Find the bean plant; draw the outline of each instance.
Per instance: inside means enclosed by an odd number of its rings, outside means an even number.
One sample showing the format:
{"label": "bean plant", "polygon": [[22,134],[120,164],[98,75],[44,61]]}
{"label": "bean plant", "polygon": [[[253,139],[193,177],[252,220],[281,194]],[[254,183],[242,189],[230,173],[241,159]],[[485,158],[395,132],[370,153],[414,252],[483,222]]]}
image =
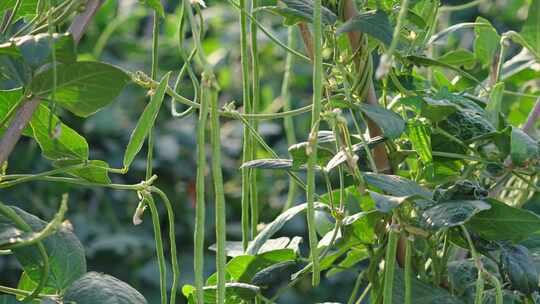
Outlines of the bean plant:
{"label": "bean plant", "polygon": [[[152,221],[160,282],[161,303],[280,303],[281,295],[308,277],[314,293],[323,281],[345,272],[353,273],[347,303],[475,303],[540,303],[539,261],[540,219],[533,198],[538,197],[540,158],[537,123],[540,112],[540,98],[532,93],[511,90],[523,86],[540,92],[538,79],[524,77],[523,72],[540,63],[540,0],[522,1],[527,15],[519,31],[500,32],[485,18],[441,28],[440,23],[456,13],[491,3],[481,0],[447,5],[438,0],[223,0],[238,19],[239,76],[237,80],[242,92],[241,100],[229,100],[216,75],[216,64],[203,44],[208,29],[205,11],[223,3],[199,0],[181,0],[176,9],[157,0],[138,1],[151,21],[151,67],[149,71],[132,70],[78,56],[77,45],[105,1],[99,0],[1,0],[0,5],[0,188],[4,193],[23,183],[69,184],[84,188],[135,192],[140,200],[132,205],[134,226],[146,219]],[[84,248],[65,219],[69,201],[69,192],[60,197],[56,215],[47,221],[6,202],[0,202],[0,256],[15,256],[22,270],[17,287],[0,286],[0,303],[65,303],[140,304],[148,302],[138,290],[107,274],[88,271]],[[155,144],[154,127],[166,99],[171,99],[171,121],[195,116],[196,196],[192,269],[180,269],[175,229],[174,201],[158,186],[153,167]],[[147,90],[147,102],[133,131],[118,168],[92,157],[85,138],[61,120],[60,114],[87,118],[111,104],[128,84]],[[228,239],[226,209],[230,207],[225,191],[221,141],[223,121],[238,121],[243,128],[242,151],[238,167],[241,178],[241,240]],[[259,47],[262,38],[281,51],[285,59],[279,96],[270,106],[262,103],[261,65],[272,64]],[[289,182],[282,212],[269,222],[261,222],[260,176],[268,169],[284,173],[273,177]],[[36,142],[51,168],[43,172],[12,172],[8,162],[16,156],[11,152],[23,136]],[[177,18],[177,54],[183,65],[164,74],[158,69],[162,21],[169,17]],[[293,107],[295,64],[312,70],[311,99],[300,107]],[[262,120],[283,124],[289,155],[276,151],[260,129]],[[146,158],[146,174],[138,184],[114,184],[114,176],[126,174],[137,158]],[[514,95],[530,100],[525,119],[517,121],[506,116],[507,100]],[[279,238],[281,229],[295,217],[306,217],[306,234]],[[472,33],[474,42],[469,50],[448,42],[462,31]],[[287,37],[277,34],[264,20],[279,17]],[[217,272],[208,276],[205,269],[211,243]],[[194,281],[180,287],[183,272],[194,272]],[[297,119],[309,120],[308,132],[300,132]],[[206,232],[215,222],[215,239],[206,240]],[[184,81],[189,80],[194,96],[185,93]],[[214,219],[206,211],[207,204],[214,204]],[[160,208],[165,209],[166,219],[160,219]]]}

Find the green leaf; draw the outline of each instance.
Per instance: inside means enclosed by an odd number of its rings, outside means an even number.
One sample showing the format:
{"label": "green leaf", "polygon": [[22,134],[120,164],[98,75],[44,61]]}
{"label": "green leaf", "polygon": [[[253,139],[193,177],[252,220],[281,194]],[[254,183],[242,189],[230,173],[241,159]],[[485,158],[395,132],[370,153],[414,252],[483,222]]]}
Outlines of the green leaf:
{"label": "green leaf", "polygon": [[520,35],[527,44],[532,53],[536,55],[539,60],[540,58],[540,0],[532,0],[531,4],[528,11],[528,17],[526,21],[521,30]]}
{"label": "green leaf", "polygon": [[336,34],[338,35],[349,32],[360,32],[365,33],[382,42],[385,46],[389,47],[392,41],[393,33],[393,28],[390,22],[387,14],[384,11],[378,10],[376,11],[370,11],[359,14],[346,22],[336,30]]}
{"label": "green leaf", "polygon": [[63,299],[66,304],[71,302],[79,304],[94,304],[98,303],[103,304],[147,304],[146,300],[139,292],[129,285],[111,276],[95,272],[89,272],[73,283],[73,284],[67,291]]}
{"label": "green leaf", "polygon": [[17,228],[11,223],[0,223],[0,248],[4,248],[4,246],[13,244],[18,243],[30,238],[34,234],[30,232],[25,232]]}
{"label": "green leaf", "polygon": [[[271,251],[283,249],[293,249],[296,253],[299,249],[298,246],[302,239],[302,238],[297,236],[292,239],[285,237],[281,237],[274,239],[268,239],[259,250],[257,254],[260,254]],[[244,252],[241,241],[227,241],[226,244],[225,249],[227,256],[231,257],[235,257],[239,256],[244,255]],[[209,246],[209,250],[217,251],[217,247],[215,243],[214,245]]]}
{"label": "green leaf", "polygon": [[[23,91],[20,87],[19,89],[7,90],[0,90],[0,121],[4,120],[11,111],[12,115],[15,112],[13,112],[22,100],[23,96],[22,97]],[[0,135],[2,135],[9,125],[11,119],[6,121],[6,124],[0,126]],[[32,131],[30,127],[26,127],[22,133],[26,136],[32,136]]]}
{"label": "green leaf", "polygon": [[385,137],[392,139],[398,138],[405,130],[405,122],[399,115],[392,111],[386,109],[380,106],[377,106],[363,103],[358,105],[359,109],[380,127]]}
{"label": "green leaf", "polygon": [[297,270],[298,266],[295,261],[287,261],[283,262],[280,262],[265,268],[256,273],[251,280],[254,285],[263,287],[267,287],[275,285],[280,283],[284,281],[288,281],[291,275]]}
{"label": "green leaf", "polygon": [[365,181],[369,185],[375,187],[391,195],[396,196],[414,196],[416,195],[426,199],[432,199],[433,193],[413,181],[399,176],[373,173],[367,172],[363,173]]}
{"label": "green leaf", "polygon": [[489,97],[489,101],[486,107],[486,117],[489,122],[499,130],[503,127],[504,123],[500,119],[502,108],[502,101],[504,93],[504,89],[505,87],[504,82],[500,82],[492,87]]}
{"label": "green leaf", "polygon": [[14,296],[8,295],[0,295],[0,304],[20,304],[20,303]]}
{"label": "green leaf", "polygon": [[[30,278],[26,273],[27,272],[23,272],[19,280],[17,287],[19,289],[32,292],[37,287],[38,283],[37,283]],[[41,293],[48,294],[53,294],[56,292],[53,288],[47,287],[43,289],[42,289]],[[21,300],[25,297],[16,297],[20,300]],[[41,304],[42,304],[46,302],[41,302]]]}
{"label": "green leaf", "polygon": [[539,272],[526,247],[519,245],[509,245],[502,247],[500,259],[502,270],[505,275],[510,281],[512,288],[516,289],[526,294],[529,294],[539,289]]}
{"label": "green leaf", "polygon": [[111,182],[110,178],[108,174],[109,165],[105,162],[100,160],[93,160],[82,162],[75,160],[61,160],[54,162],[54,166],[59,168],[69,166],[73,166],[78,164],[82,164],[86,165],[82,168],[76,169],[71,169],[65,173],[78,177],[82,178],[92,183],[101,184],[110,184]]}
{"label": "green leaf", "polygon": [[126,149],[123,162],[124,168],[129,168],[135,157],[141,149],[147,136],[152,129],[154,125],[163,101],[170,76],[170,72],[161,79],[160,83],[151,99],[149,103],[145,108],[134,130],[131,135],[130,140]]}
{"label": "green leaf", "polygon": [[481,17],[477,17],[476,22],[480,24],[476,25],[474,31],[475,33],[474,48],[474,52],[477,59],[481,62],[483,66],[490,66],[495,58],[498,51],[501,37],[497,32],[491,25],[489,21]]}
{"label": "green leaf", "polygon": [[475,77],[471,74],[459,68],[441,61],[434,59],[422,56],[411,55],[404,58],[413,64],[419,66],[424,66],[428,67],[435,66],[446,68],[458,73],[458,74],[467,79],[470,80],[476,84],[481,85],[481,82]]}
{"label": "green leaf", "polygon": [[373,211],[368,211],[356,213],[352,215],[348,216],[343,219],[343,232],[344,238],[352,238],[363,243],[373,243],[376,238],[374,227],[375,227],[378,220],[382,217],[382,213],[376,210],[371,210]]}
{"label": "green leaf", "polygon": [[491,205],[490,209],[478,214],[467,223],[467,227],[483,238],[490,241],[501,240],[507,240],[518,241],[526,239],[530,235],[540,231],[540,217],[532,212],[507,205],[494,199],[488,199],[487,202]]}
{"label": "green leaf", "polygon": [[[419,280],[415,277],[411,277],[411,290],[413,298],[413,303],[418,304],[464,304],[463,302],[449,293],[444,289],[431,285]],[[393,304],[401,304],[405,303],[405,279],[403,269],[396,267],[394,279],[393,294]]]}
{"label": "green leaf", "polygon": [[[225,304],[245,303],[246,302],[251,303],[259,292],[260,288],[256,286],[244,283],[226,283],[226,295]],[[217,286],[213,285],[214,286],[204,286],[204,303],[216,303],[217,299],[216,294]],[[195,298],[196,288],[191,285],[184,285],[182,289],[182,293],[188,300],[188,304],[195,304]],[[79,304],[85,304],[84,302]]]}
{"label": "green leaf", "polygon": [[369,194],[375,203],[375,208],[380,211],[384,213],[390,213],[394,209],[398,207],[403,203],[411,197],[409,196],[392,196],[380,194],[376,192],[370,191],[369,190]]}
{"label": "green leaf", "polygon": [[479,212],[490,209],[491,207],[488,203],[478,200],[461,200],[457,201],[450,201],[438,204],[426,210],[422,214],[423,218],[429,227],[435,229],[448,228],[461,225],[467,222]]}
{"label": "green leaf", "polygon": [[328,271],[326,276],[329,277],[340,273],[349,269],[353,267],[359,263],[369,258],[369,254],[368,250],[363,247],[354,247],[348,251],[346,256],[343,260],[339,262],[338,267],[333,268]]}
{"label": "green leaf", "polygon": [[249,161],[243,164],[240,168],[247,168],[270,169],[293,169],[293,160],[287,159],[259,159],[255,160]]}
{"label": "green leaf", "polygon": [[[86,260],[83,246],[72,231],[62,225],[55,233],[47,237],[43,242],[46,252],[49,257],[50,271],[46,286],[58,291],[62,291],[69,287],[72,283],[86,273]],[[38,282],[41,275],[42,259],[35,245],[32,246],[13,249],[14,255],[21,265],[24,271],[32,281]],[[41,231],[48,223],[16,207],[10,207],[31,227],[32,231],[37,232]],[[8,223],[8,220],[0,216],[0,222]]]}
{"label": "green leaf", "polygon": [[[290,154],[293,161],[293,168],[298,169],[300,168],[308,162],[308,156],[306,150],[310,143],[307,142],[302,142],[297,144],[291,145],[288,149],[289,154]],[[317,153],[317,163],[321,166],[323,166],[334,156],[332,151],[318,144]]]}
{"label": "green leaf", "polygon": [[[255,239],[251,242],[246,250],[246,254],[251,255],[256,255],[264,244],[291,219],[297,215],[303,212],[307,209],[307,202],[293,207],[280,214],[275,220],[265,226],[263,230],[259,232]],[[321,203],[317,203],[315,207],[320,210],[328,210],[328,206]]]}
{"label": "green leaf", "polygon": [[[458,295],[462,295],[468,288],[475,285],[477,278],[478,270],[473,259],[467,259],[465,260],[457,260],[449,262],[447,267],[448,271],[448,276],[450,285],[452,291]],[[482,264],[486,270],[496,276],[499,271],[497,264],[492,260],[481,255],[481,260]]]}
{"label": "green leaf", "polygon": [[21,58],[30,66],[35,69],[47,63],[52,61],[52,52],[51,45],[54,45],[55,55],[57,62],[66,63],[72,63],[76,61],[75,44],[70,34],[59,34],[55,33],[51,35],[47,33],[41,33],[43,34],[21,36],[13,39],[6,43],[0,45],[0,54],[5,54],[15,58]]}
{"label": "green leaf", "polygon": [[165,12],[160,0],[139,0],[139,2],[140,2],[147,6],[151,8],[161,17],[165,17]]}
{"label": "green leaf", "polygon": [[458,109],[456,105],[449,101],[445,99],[439,99],[432,96],[412,96],[408,97],[400,98],[400,102],[413,107],[420,111],[421,116],[427,118],[433,122],[437,122],[443,120],[447,117],[453,113]]}
{"label": "green leaf", "polygon": [[438,58],[438,62],[439,61],[452,66],[470,68],[475,64],[477,60],[472,52],[468,50],[464,49],[459,49],[457,50],[450,51]]}
{"label": "green leaf", "polygon": [[[306,22],[313,23],[313,0],[281,0],[287,7],[274,6],[270,8],[271,11],[284,17],[286,25],[293,25],[299,22]],[[337,20],[337,17],[332,11],[325,7],[322,7],[322,20],[323,24],[330,25],[334,24]]]}
{"label": "green leaf", "polygon": [[539,148],[538,143],[525,133],[521,129],[513,127],[511,134],[511,147],[510,151],[513,164],[520,166],[526,166],[529,162],[533,160],[537,160],[539,156]]}
{"label": "green leaf", "polygon": [[[57,84],[55,96],[55,100],[58,105],[81,117],[88,117],[109,104],[118,96],[123,88],[130,79],[126,73],[117,67],[107,64],[99,62],[79,62],[71,64],[62,64],[57,66]],[[31,90],[34,95],[48,99],[53,90],[53,69],[49,68],[35,76],[31,84]]]}
{"label": "green leaf", "polygon": [[[330,160],[328,162],[324,168],[325,171],[329,172],[333,169],[346,161],[347,161],[347,154],[343,150],[339,152]],[[371,149],[376,146],[382,143],[386,140],[384,137],[379,136],[371,138],[367,143],[367,146]],[[353,145],[352,146],[352,151],[359,154],[365,154],[364,143],[358,143]]]}
{"label": "green leaf", "polygon": [[[32,135],[39,145],[45,157],[55,160],[64,159],[75,159],[84,160],[88,159],[89,153],[89,148],[85,138],[69,127],[61,122],[55,115],[51,115],[49,108],[42,104],[40,104],[34,113],[30,123],[33,134]],[[51,132],[48,131],[52,128]]]}

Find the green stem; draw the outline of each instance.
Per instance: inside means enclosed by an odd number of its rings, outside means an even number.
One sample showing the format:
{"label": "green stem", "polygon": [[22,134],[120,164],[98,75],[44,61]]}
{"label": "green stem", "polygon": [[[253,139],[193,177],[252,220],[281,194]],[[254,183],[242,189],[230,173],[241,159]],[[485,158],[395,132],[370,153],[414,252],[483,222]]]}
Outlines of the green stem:
{"label": "green stem", "polygon": [[210,85],[210,98],[211,104],[210,108],[211,126],[212,167],[215,196],[215,205],[217,248],[216,258],[217,278],[217,304],[225,304],[226,264],[226,254],[225,250],[226,242],[226,222],[225,201],[223,185],[223,179],[221,165],[221,154],[220,131],[220,127],[218,109],[218,98],[216,89],[213,83],[213,75],[207,75],[207,77],[212,77],[204,81],[208,81]]}
{"label": "green stem", "polygon": [[145,203],[148,205],[151,212],[153,228],[154,228],[154,234],[156,246],[156,251],[159,268],[160,278],[160,282],[161,304],[167,304],[167,279],[166,275],[167,273],[166,264],[163,246],[163,242],[161,234],[161,229],[160,225],[159,212],[152,197],[150,193],[143,193]]}
{"label": "green stem", "polygon": [[474,304],[482,304],[482,298],[484,289],[483,268],[480,258],[474,246],[474,244],[468,231],[465,226],[461,225],[461,229],[467,241],[470,248],[471,254],[478,270],[477,275],[475,298]]}
{"label": "green stem", "polygon": [[[242,70],[242,92],[244,109],[246,113],[251,113],[251,109],[249,73],[249,52],[247,40],[248,34],[248,29],[246,11],[246,0],[240,0],[240,25],[241,29],[240,36],[241,60]],[[250,190],[249,181],[250,169],[246,168],[241,169],[242,179],[242,194],[241,203],[242,213],[241,217],[242,233],[242,240],[243,250],[247,249],[250,238],[250,221],[249,206]],[[243,152],[242,161],[244,163],[250,160],[252,154],[251,149],[251,137],[248,133],[246,128],[244,125],[243,142]]]}
{"label": "green stem", "polygon": [[313,64],[313,94],[312,117],[312,124],[308,149],[307,187],[306,191],[307,201],[307,216],[309,240],[313,272],[312,282],[313,286],[318,286],[320,279],[320,270],[317,243],[318,245],[317,235],[315,229],[315,222],[314,195],[316,191],[315,176],[315,167],[317,163],[317,137],[320,121],[323,81],[322,35],[322,0],[315,0],[313,6],[314,57]]}
{"label": "green stem", "polygon": [[363,280],[363,272],[360,272],[357,277],[355,281],[355,284],[352,291],[348,301],[347,304],[354,304],[356,297],[360,288],[361,284]]}
{"label": "green stem", "polygon": [[385,268],[383,298],[383,304],[393,304],[393,286],[395,269],[396,259],[397,246],[399,237],[399,233],[392,223],[392,225],[389,230],[388,243],[386,251],[385,264]]}
{"label": "green stem", "polygon": [[165,205],[168,218],[169,230],[169,235],[170,249],[172,269],[173,274],[171,290],[170,304],[176,304],[176,295],[178,287],[178,282],[180,275],[180,271],[178,261],[177,247],[176,243],[175,220],[174,211],[171,203],[167,196],[163,191],[156,187],[152,186],[150,190],[158,194]]}
{"label": "green stem", "polygon": [[404,273],[405,279],[404,278],[405,284],[405,304],[412,304],[412,269],[413,247],[413,243],[412,236],[409,236],[406,241],[405,265]]}

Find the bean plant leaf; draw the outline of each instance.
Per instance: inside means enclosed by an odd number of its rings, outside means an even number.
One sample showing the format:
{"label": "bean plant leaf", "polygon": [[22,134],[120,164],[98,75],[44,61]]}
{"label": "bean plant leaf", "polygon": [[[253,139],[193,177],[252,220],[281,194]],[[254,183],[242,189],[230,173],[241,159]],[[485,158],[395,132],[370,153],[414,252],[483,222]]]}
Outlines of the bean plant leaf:
{"label": "bean plant leaf", "polygon": [[[7,118],[8,115],[12,115],[11,119],[12,118],[17,106],[23,101],[23,94],[22,89],[14,89],[10,90],[0,90],[0,120],[7,122],[3,125],[0,125],[0,135],[2,135],[9,125],[9,121],[12,120]],[[28,136],[32,136],[32,131],[30,127],[26,127],[23,131],[23,135]]]}
{"label": "bean plant leaf", "polygon": [[515,165],[521,166],[526,165],[529,161],[533,160],[537,160],[540,155],[539,152],[539,144],[519,128],[512,128],[511,137],[511,147],[510,149],[512,161]]}
{"label": "bean plant leaf", "polygon": [[52,60],[52,50],[51,46],[54,46],[56,61],[62,63],[72,63],[76,61],[75,44],[70,34],[59,34],[55,33],[51,35],[47,33],[41,33],[43,34],[21,36],[11,40],[8,42],[0,45],[0,54],[5,54],[15,58],[21,58],[30,66],[35,69]]}
{"label": "bean plant leaf", "polygon": [[[86,262],[84,248],[73,232],[66,227],[62,226],[55,233],[46,238],[43,242],[46,252],[49,257],[50,271],[46,286],[58,291],[62,291],[69,287],[72,283],[86,273]],[[35,246],[31,246],[13,249],[15,256],[30,279],[35,282],[38,282],[41,276],[42,262],[40,254]],[[41,231],[48,223],[16,207],[11,207],[31,228],[35,232]],[[7,222],[7,220],[0,216],[0,222]]]}
{"label": "bean plant leaf", "polygon": [[379,10],[375,11],[370,11],[359,14],[346,22],[335,31],[338,35],[349,32],[361,32],[369,35],[378,40],[388,47],[392,43],[393,31],[394,31],[387,14],[384,11]]}
{"label": "bean plant leaf", "polygon": [[479,80],[471,74],[457,67],[438,60],[422,56],[411,55],[404,58],[413,64],[419,66],[424,66],[429,67],[433,66],[436,67],[441,67],[449,69],[456,72],[464,78],[468,79],[477,84],[482,84]]}
{"label": "bean plant leaf", "polygon": [[270,169],[293,169],[293,160],[287,159],[259,159],[255,160],[249,161],[245,163],[240,167],[241,169],[246,168]]}
{"label": "bean plant leaf", "polygon": [[446,64],[454,66],[459,67],[471,68],[477,61],[473,53],[468,50],[464,49],[459,49],[457,50],[450,51],[438,58],[438,61],[442,62]]}
{"label": "bean plant leaf", "polygon": [[[291,219],[297,215],[303,212],[307,209],[307,202],[293,207],[280,214],[276,219],[270,223],[266,225],[264,229],[260,232],[250,244],[246,250],[246,254],[251,255],[256,255],[264,244]],[[321,203],[317,203],[315,208],[322,210],[328,210],[328,206]]]}
{"label": "bean plant leaf", "polygon": [[61,160],[54,162],[54,166],[59,168],[63,167],[79,165],[85,165],[81,168],[76,168],[66,171],[66,173],[74,176],[82,178],[92,183],[101,184],[110,184],[111,180],[108,174],[109,165],[105,162],[100,160],[93,160],[81,162],[76,160]]}
{"label": "bean plant leaf", "polygon": [[366,104],[358,104],[359,109],[367,116],[377,124],[381,129],[385,137],[392,139],[398,138],[405,130],[405,122],[399,115],[394,112],[378,106]]}
{"label": "bean plant leaf", "polygon": [[[293,161],[293,168],[297,169],[304,165],[308,162],[308,156],[306,150],[310,144],[307,142],[302,142],[297,144],[291,145],[288,149],[289,154],[290,154]],[[321,167],[325,164],[334,156],[332,151],[318,144],[317,151],[317,162]]]}
{"label": "bean plant leaf", "polygon": [[508,277],[513,288],[518,290],[526,294],[530,294],[539,289],[539,272],[526,247],[519,245],[510,245],[502,247],[500,259],[503,273]]}
{"label": "bean plant leaf", "polygon": [[476,20],[477,26],[476,24],[474,29],[475,35],[474,48],[474,52],[477,59],[481,62],[483,66],[489,66],[493,61],[498,50],[501,37],[497,32],[491,25],[489,21],[479,16]]}
{"label": "bean plant leaf", "polygon": [[160,17],[164,17],[165,15],[165,11],[163,5],[162,5],[160,0],[139,0],[141,3],[153,9]]}
{"label": "bean plant leaf", "polygon": [[[275,13],[285,18],[285,25],[293,25],[299,22],[306,22],[313,23],[313,0],[281,0],[287,7],[278,6],[274,6],[267,8]],[[330,25],[334,24],[337,20],[337,16],[333,12],[327,8],[323,6],[322,9],[322,20],[323,24]]]}
{"label": "bean plant leaf", "polygon": [[170,72],[161,79],[160,83],[150,101],[144,110],[134,130],[131,135],[130,140],[126,149],[123,162],[124,168],[129,168],[132,162],[142,147],[145,139],[154,126],[156,119],[164,99],[170,76]]}
{"label": "bean plant leaf", "polygon": [[349,239],[351,238],[354,240],[361,241],[363,244],[375,242],[374,241],[376,237],[374,228],[377,221],[381,218],[383,214],[377,210],[373,210],[369,211],[365,211],[361,212],[348,216],[343,219],[343,234],[345,239]]}
{"label": "bean plant leaf", "polygon": [[[448,304],[465,304],[461,300],[452,295],[444,289],[436,287],[419,280],[415,277],[412,278],[411,290],[415,304],[431,304],[435,303]],[[405,278],[403,270],[396,266],[393,288],[393,304],[400,304],[405,303]]]}
{"label": "bean plant leaf", "polygon": [[[328,162],[324,168],[325,171],[330,172],[330,171],[346,161],[347,161],[347,154],[342,150],[336,153],[332,159],[328,161]],[[386,140],[383,136],[378,136],[370,139],[366,144],[371,149],[376,146],[382,143]],[[359,154],[364,154],[365,152],[364,143],[358,143],[353,145],[352,146],[352,151]]]}
{"label": "bean plant leaf", "polygon": [[520,35],[530,49],[532,53],[536,54],[537,58],[540,58],[540,0],[533,0],[530,5],[528,11],[528,17],[526,21],[521,30]]}
{"label": "bean plant leaf", "polygon": [[501,240],[507,240],[518,241],[523,240],[540,230],[540,217],[532,212],[510,206],[494,199],[489,199],[485,201],[491,205],[490,209],[478,214],[467,223],[467,227],[484,239],[492,241]]}
{"label": "bean plant leaf", "polygon": [[[244,283],[225,283],[226,291],[226,296],[225,303],[228,304],[250,302],[256,297],[260,290],[258,286],[253,285]],[[216,295],[217,289],[216,285],[210,286],[204,286],[204,303],[216,303],[217,299]],[[191,285],[184,285],[182,289],[182,293],[188,300],[188,304],[196,304],[195,298],[196,288]]]}
{"label": "bean plant leaf", "polygon": [[416,195],[425,199],[432,199],[433,193],[413,181],[399,176],[393,175],[380,174],[368,172],[363,173],[365,181],[369,185],[375,187],[391,195],[396,196],[412,196]]}
{"label": "bean plant leaf", "polygon": [[84,160],[88,159],[89,153],[89,146],[85,139],[74,130],[61,122],[56,115],[51,115],[50,110],[47,106],[40,104],[34,114],[30,123],[33,133],[33,137],[39,145],[45,157],[53,160],[66,159],[75,159]]}
{"label": "bean plant leaf", "polygon": [[[121,91],[130,79],[128,75],[123,71],[115,66],[99,62],[79,62],[71,64],[62,64],[57,66],[57,85],[54,97],[58,105],[81,117],[88,117],[109,104],[119,95]],[[48,98],[53,90],[53,69],[50,68],[45,71],[37,74],[33,79],[31,85],[31,90],[34,95],[43,98]]]}
{"label": "bean plant leaf", "polygon": [[410,196],[391,196],[377,193],[373,191],[369,191],[369,194],[375,203],[375,208],[380,211],[384,213],[390,213],[394,209],[398,207],[410,198]]}
{"label": "bean plant leaf", "polygon": [[500,119],[500,114],[502,110],[502,103],[504,91],[504,87],[505,87],[503,82],[499,82],[492,88],[489,97],[489,101],[486,107],[486,119],[494,126],[498,129],[502,129],[501,128],[503,124]]}
{"label": "bean plant leaf", "polygon": [[67,291],[64,296],[64,302],[68,303],[87,304],[93,304],[97,303],[106,304],[147,304],[146,298],[135,289],[126,283],[119,280],[109,275],[95,272],[89,272],[73,283],[73,284]]}
{"label": "bean plant leaf", "polygon": [[20,303],[14,296],[8,295],[0,295],[0,304],[20,304]]}
{"label": "bean plant leaf", "polygon": [[449,228],[461,225],[467,222],[478,213],[491,208],[491,207],[488,203],[478,200],[461,200],[457,201],[451,201],[440,203],[422,212],[423,218],[429,227],[434,229]]}

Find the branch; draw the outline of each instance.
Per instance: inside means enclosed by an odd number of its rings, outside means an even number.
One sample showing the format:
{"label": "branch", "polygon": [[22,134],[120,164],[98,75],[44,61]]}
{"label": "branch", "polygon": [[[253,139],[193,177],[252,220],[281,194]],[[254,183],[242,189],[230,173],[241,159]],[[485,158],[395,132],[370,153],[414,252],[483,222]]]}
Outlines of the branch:
{"label": "branch", "polygon": [[[24,102],[18,110],[13,120],[0,141],[0,164],[3,164],[8,158],[21,136],[23,131],[30,121],[41,100],[36,97],[25,102]],[[103,0],[89,0],[84,11],[76,16],[68,30],[71,33],[76,44],[79,42],[87,26],[103,2]]]}
{"label": "branch", "polygon": [[530,134],[530,132],[534,126],[540,116],[540,97],[538,97],[535,104],[528,117],[526,122],[522,128],[523,132],[527,133],[525,134]]}
{"label": "branch", "polygon": [[304,44],[305,49],[308,56],[311,60],[311,62],[313,62],[314,56],[314,49],[313,38],[309,29],[309,28],[305,22],[302,22],[298,24],[298,25]]}

